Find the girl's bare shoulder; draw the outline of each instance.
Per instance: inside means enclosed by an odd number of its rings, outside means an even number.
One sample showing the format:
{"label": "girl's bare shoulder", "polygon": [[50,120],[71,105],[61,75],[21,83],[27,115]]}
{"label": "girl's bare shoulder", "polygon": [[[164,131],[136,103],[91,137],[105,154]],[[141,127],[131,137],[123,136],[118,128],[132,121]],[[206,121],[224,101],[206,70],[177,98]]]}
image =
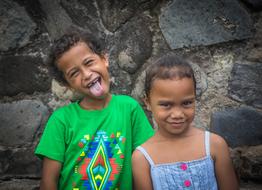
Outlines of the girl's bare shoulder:
{"label": "girl's bare shoulder", "polygon": [[216,133],[211,133],[210,138],[210,148],[211,154],[215,159],[218,155],[222,155],[226,153],[224,152],[228,152],[228,147],[227,143],[224,138],[219,135],[215,134]]}
{"label": "girl's bare shoulder", "polygon": [[210,133],[211,135],[210,134],[210,139],[211,145],[217,147],[217,148],[223,146],[221,147],[226,146],[227,148],[227,144],[224,138],[219,135],[214,133]]}

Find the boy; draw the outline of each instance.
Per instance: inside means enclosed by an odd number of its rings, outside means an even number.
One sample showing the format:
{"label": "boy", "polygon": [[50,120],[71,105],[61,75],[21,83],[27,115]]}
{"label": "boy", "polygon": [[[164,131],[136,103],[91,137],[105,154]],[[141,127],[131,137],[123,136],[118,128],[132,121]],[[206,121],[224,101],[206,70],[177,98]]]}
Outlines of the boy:
{"label": "boy", "polygon": [[127,96],[110,94],[109,89],[110,86],[108,68],[109,64],[107,56],[99,44],[86,34],[78,33],[74,33],[64,35],[54,43],[50,64],[55,78],[58,82],[62,83],[84,95],[83,99],[77,102],[72,103],[57,110],[53,113],[49,119],[39,144],[35,152],[38,157],[43,158],[43,169],[42,178],[40,186],[40,190],[53,190],[58,189],[62,190],[101,189],[117,189],[132,190],[132,184],[131,155],[135,148],[147,140],[154,133],[140,105],[133,99]]}

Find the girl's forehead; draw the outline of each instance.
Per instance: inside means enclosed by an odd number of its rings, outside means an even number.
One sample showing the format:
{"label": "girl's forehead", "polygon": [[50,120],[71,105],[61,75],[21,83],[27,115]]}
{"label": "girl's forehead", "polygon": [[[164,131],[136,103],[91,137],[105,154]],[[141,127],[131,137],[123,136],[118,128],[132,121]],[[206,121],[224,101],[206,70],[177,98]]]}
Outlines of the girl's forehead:
{"label": "girl's forehead", "polygon": [[155,79],[152,83],[150,93],[151,91],[151,95],[153,94],[157,95],[164,94],[175,94],[179,93],[191,94],[195,94],[195,90],[194,83],[192,78],[183,77],[183,78],[164,79]]}

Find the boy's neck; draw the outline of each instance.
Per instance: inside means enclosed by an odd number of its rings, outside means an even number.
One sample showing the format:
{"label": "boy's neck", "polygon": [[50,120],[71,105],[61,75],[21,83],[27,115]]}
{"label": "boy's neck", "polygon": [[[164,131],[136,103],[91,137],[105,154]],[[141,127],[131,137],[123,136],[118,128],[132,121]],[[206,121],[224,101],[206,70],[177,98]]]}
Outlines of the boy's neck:
{"label": "boy's neck", "polygon": [[85,97],[81,100],[80,105],[83,109],[90,110],[100,110],[106,107],[110,101],[112,96],[113,95],[109,94],[107,96],[101,99],[90,99],[87,97]]}

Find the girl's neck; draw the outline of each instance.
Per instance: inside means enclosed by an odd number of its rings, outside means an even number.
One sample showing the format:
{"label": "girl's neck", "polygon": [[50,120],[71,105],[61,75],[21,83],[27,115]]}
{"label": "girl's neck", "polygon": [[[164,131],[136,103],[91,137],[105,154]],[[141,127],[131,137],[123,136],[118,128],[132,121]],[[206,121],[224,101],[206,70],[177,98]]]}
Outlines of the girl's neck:
{"label": "girl's neck", "polygon": [[186,139],[195,135],[198,135],[200,131],[191,124],[189,128],[188,126],[188,129],[179,134],[167,134],[161,131],[161,130],[156,132],[155,136],[155,140],[157,140],[159,142],[172,142],[179,141],[185,139]]}
{"label": "girl's neck", "polygon": [[99,99],[91,99],[87,97],[85,97],[81,100],[80,105],[83,109],[90,110],[99,110],[103,109],[107,106],[111,99],[112,95],[110,94],[109,93],[106,97]]}

